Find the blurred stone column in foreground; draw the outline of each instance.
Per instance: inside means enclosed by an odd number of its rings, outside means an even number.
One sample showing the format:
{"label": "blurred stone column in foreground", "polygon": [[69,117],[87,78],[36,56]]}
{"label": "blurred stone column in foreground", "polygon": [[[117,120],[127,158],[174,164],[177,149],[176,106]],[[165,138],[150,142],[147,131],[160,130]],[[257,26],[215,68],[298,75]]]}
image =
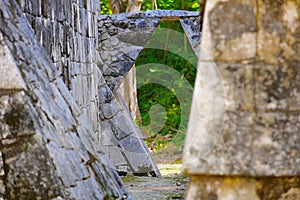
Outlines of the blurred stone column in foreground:
{"label": "blurred stone column in foreground", "polygon": [[208,0],[206,4],[202,34],[202,45],[191,113],[183,160],[183,170],[191,179],[186,195],[187,199],[239,200],[282,199],[300,199],[300,5],[299,1],[244,0],[240,1],[234,0]]}

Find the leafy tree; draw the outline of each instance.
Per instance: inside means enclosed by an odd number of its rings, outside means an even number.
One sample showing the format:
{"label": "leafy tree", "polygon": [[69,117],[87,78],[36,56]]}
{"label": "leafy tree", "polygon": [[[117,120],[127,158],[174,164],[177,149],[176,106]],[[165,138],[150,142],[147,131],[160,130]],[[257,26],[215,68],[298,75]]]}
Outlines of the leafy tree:
{"label": "leafy tree", "polygon": [[[184,10],[195,11],[199,11],[199,0],[155,0],[158,9],[163,10]],[[110,7],[110,1],[108,0],[102,0],[100,1],[101,7],[101,13],[104,14],[112,14],[112,11]],[[144,0],[141,6],[141,11],[143,11],[152,10],[154,1],[152,0]],[[125,12],[126,10],[126,6],[122,6],[124,7],[118,12]],[[112,0],[112,2],[122,2],[122,0]],[[125,5],[127,5],[126,0],[124,4]]]}

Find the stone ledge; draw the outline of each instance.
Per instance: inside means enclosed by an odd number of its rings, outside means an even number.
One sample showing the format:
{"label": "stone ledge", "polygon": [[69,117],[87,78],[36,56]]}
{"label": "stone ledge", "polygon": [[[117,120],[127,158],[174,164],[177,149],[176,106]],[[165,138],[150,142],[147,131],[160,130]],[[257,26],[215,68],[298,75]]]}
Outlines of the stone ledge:
{"label": "stone ledge", "polygon": [[160,18],[164,20],[178,20],[182,18],[189,17],[199,17],[200,13],[198,12],[187,11],[181,10],[155,10],[151,11],[142,12],[128,13],[124,13],[108,15],[101,15],[98,17],[98,21],[99,20],[107,19],[109,17],[112,19],[130,19],[149,18]]}

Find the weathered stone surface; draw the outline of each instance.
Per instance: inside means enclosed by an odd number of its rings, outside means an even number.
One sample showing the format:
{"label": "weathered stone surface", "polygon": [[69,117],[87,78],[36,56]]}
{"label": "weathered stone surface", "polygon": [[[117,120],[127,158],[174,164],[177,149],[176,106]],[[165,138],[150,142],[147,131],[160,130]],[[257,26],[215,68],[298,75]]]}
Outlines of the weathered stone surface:
{"label": "weathered stone surface", "polygon": [[199,16],[199,12],[194,12],[179,10],[153,10],[151,11],[142,12],[134,13],[128,13],[130,14],[123,13],[120,15],[127,15],[129,19],[142,18],[152,18],[171,19],[178,19],[188,17],[195,17]]}
{"label": "weathered stone surface", "polygon": [[182,26],[193,49],[197,56],[197,58],[200,53],[200,41],[201,35],[200,31],[201,29],[201,25],[200,16],[196,17],[184,18],[180,20],[181,26]]}
{"label": "weathered stone surface", "polygon": [[299,63],[300,59],[300,48],[299,44],[300,38],[300,24],[299,20],[300,14],[300,7],[299,2],[291,1],[263,1],[259,0],[259,12],[261,15],[258,22],[259,26],[258,37],[258,52],[259,59],[268,64],[274,64],[279,65],[283,62],[287,63],[295,62]]}
{"label": "weathered stone surface", "polygon": [[[153,176],[160,176],[160,173],[156,165],[152,159],[151,155],[148,149],[142,139],[141,133],[134,122],[129,113],[127,106],[124,104],[120,105],[112,92],[107,85],[104,85],[99,87],[100,96],[105,98],[99,99],[99,103],[100,111],[99,115],[102,120],[100,123],[101,128],[101,132],[99,134],[100,143],[105,147],[105,151],[120,173],[129,173],[134,174],[145,175],[148,173]],[[132,148],[134,148],[139,152],[132,156],[131,154]],[[129,140],[132,142],[124,142],[126,138],[134,138],[134,140]],[[113,149],[120,152],[108,152]],[[124,165],[124,161],[125,159],[128,165]],[[116,157],[117,155],[122,157]]]}
{"label": "weathered stone surface", "polygon": [[14,63],[12,72],[19,72],[27,88],[19,89],[1,90],[0,96],[1,148],[1,153],[3,160],[4,175],[0,176],[5,186],[4,196],[9,199],[52,199],[56,198],[73,199],[84,197],[88,199],[97,198],[129,198],[114,167],[103,154],[103,150],[99,145],[98,141],[89,124],[74,101],[65,85],[62,81],[57,70],[48,57],[45,51],[34,38],[33,32],[18,5],[15,1],[2,1],[0,8],[1,15],[0,22],[1,43],[1,49],[7,48],[12,56],[6,58],[10,58],[9,63]]}
{"label": "weathered stone surface", "polygon": [[296,62],[288,62],[280,65],[259,65],[255,66],[254,70],[255,84],[255,94],[254,98],[256,107],[256,109],[264,111],[279,111],[277,110],[286,111],[299,111],[300,105],[300,64]]}
{"label": "weathered stone surface", "polygon": [[[38,7],[42,7],[42,15],[36,16],[31,6],[33,0],[28,1],[20,1],[22,8],[34,31],[37,39],[47,51],[48,54],[51,58],[64,82],[67,86],[71,93],[72,97],[64,96],[68,99],[72,98],[77,105],[75,115],[80,115],[91,125],[94,135],[98,138],[105,138],[102,134],[109,134],[108,138],[112,139],[116,135],[111,131],[113,127],[108,127],[106,122],[103,128],[101,121],[109,120],[116,121],[114,118],[118,112],[121,115],[128,111],[120,111],[120,106],[117,102],[113,100],[115,97],[107,86],[101,72],[97,66],[107,59],[111,59],[115,62],[117,57],[120,53],[117,51],[111,51],[107,55],[101,51],[101,58],[98,51],[99,47],[107,48],[118,45],[118,40],[113,37],[103,44],[98,43],[98,39],[106,38],[106,34],[98,34],[98,18],[100,5],[98,0],[78,1],[73,1],[69,0],[65,2],[54,1],[50,3],[43,4],[39,1]],[[114,34],[116,30],[114,27],[110,27],[107,34]],[[145,151],[145,156],[151,160],[151,156],[149,151]],[[154,162],[152,160],[153,170],[159,174]],[[122,57],[122,62],[126,63],[129,57]],[[125,158],[115,159],[114,164],[118,165],[118,161]],[[124,70],[119,70],[118,73],[125,74]],[[129,126],[130,131],[124,135],[134,132]],[[134,52],[129,56],[138,56]],[[103,92],[103,88],[110,91]],[[64,95],[66,91],[61,91]],[[103,140],[101,143],[106,144]],[[142,149],[147,146],[143,145]],[[108,151],[104,151],[109,155]],[[112,70],[116,69],[113,66]],[[43,7],[42,5],[50,7]],[[122,82],[118,80],[115,82]]]}
{"label": "weathered stone surface", "polygon": [[3,195],[5,192],[4,180],[3,182],[4,179],[4,174],[5,176],[3,165],[4,167],[2,153],[0,150],[0,199],[3,199]]}
{"label": "weathered stone surface", "polygon": [[[202,61],[208,60],[213,61],[213,60],[230,62],[233,63],[241,61],[246,62],[251,62],[256,57],[256,38],[257,24],[256,20],[257,8],[257,4],[255,0],[231,1],[213,0],[215,1],[207,1],[205,8],[201,42],[202,40],[202,51],[206,51],[209,56],[200,55]],[[234,2],[235,6],[231,6]],[[226,12],[226,18],[224,15]]]}
{"label": "weathered stone surface", "polygon": [[149,41],[152,34],[155,30],[161,20],[180,20],[190,42],[195,52],[198,52],[200,41],[200,18],[198,12],[191,12],[176,10],[172,11],[160,10],[152,11],[133,13],[123,13],[116,15],[103,15],[99,17],[99,48],[98,50],[104,63],[100,68],[104,76],[107,83],[114,93],[116,91],[126,75],[133,65],[139,54],[148,41]]}
{"label": "weathered stone surface", "polygon": [[[149,28],[153,29],[158,23],[160,19],[179,19],[183,17],[197,17],[200,13],[181,11],[159,11],[129,14],[126,20],[115,20],[105,23],[99,23],[99,27],[106,27],[107,32],[98,34],[98,25],[99,1],[95,0],[83,1],[48,1],[44,2],[32,0],[26,1],[20,0],[19,4],[27,19],[18,27],[10,26],[12,35],[6,35],[10,48],[16,50],[14,59],[20,63],[24,62],[33,66],[40,66],[35,69],[29,67],[26,75],[22,70],[20,83],[13,79],[5,80],[14,76],[5,76],[0,82],[5,83],[0,94],[11,95],[11,90],[23,90],[26,85],[26,91],[33,91],[34,95],[27,97],[29,92],[24,96],[27,102],[31,102],[32,112],[34,116],[42,130],[36,131],[40,133],[49,132],[44,136],[49,155],[55,157],[52,161],[57,171],[48,176],[61,178],[66,190],[66,195],[75,196],[84,194],[86,185],[96,190],[99,185],[92,187],[97,181],[90,175],[98,168],[97,176],[102,176],[101,168],[93,164],[93,170],[86,169],[84,163],[88,163],[92,159],[89,153],[101,152],[110,147],[111,143],[103,149],[99,147],[96,137],[103,138],[103,134],[110,134],[109,141],[121,146],[115,154],[124,156],[113,160],[118,169],[126,169],[131,173],[142,174],[151,173],[158,176],[159,172],[155,164],[151,158],[150,153],[141,139],[141,135],[130,115],[125,105],[117,103],[112,91],[107,87],[101,72],[96,68],[96,64],[109,60],[114,64],[110,66],[109,76],[119,76],[109,84],[115,87],[120,83],[151,34],[152,30],[146,33],[136,30],[136,36],[142,39],[137,42],[130,32],[122,33],[122,28],[128,30],[134,27],[141,29]],[[31,45],[27,46],[20,42],[15,42],[23,37],[14,34],[21,27],[26,27],[28,21],[33,29],[35,37],[44,48],[54,64],[56,69],[48,62],[47,58],[38,60],[40,54],[32,52]],[[100,44],[105,51],[114,47],[121,46],[120,41],[124,43],[120,56],[119,49],[110,51],[107,55],[101,53],[102,59],[96,51],[99,47],[98,40],[108,39]],[[129,142],[124,142],[126,137],[131,138],[139,154],[137,158],[133,153]],[[102,102],[102,98],[107,99],[98,88],[105,88],[110,90],[104,94],[110,94],[109,100]],[[4,18],[10,18],[10,10],[3,6],[2,13]],[[23,30],[24,38],[33,38],[32,32]],[[7,66],[4,71],[20,76],[18,71],[8,71]],[[120,196],[116,191],[108,191],[109,195]],[[97,197],[102,198],[103,191],[94,193]],[[22,124],[17,127],[16,133],[26,125]],[[74,174],[67,176],[65,171],[72,171]],[[125,158],[129,162],[128,166],[124,165]],[[34,43],[34,48],[39,50],[38,45]],[[128,47],[127,42],[136,45]],[[17,67],[13,65],[9,70],[13,70]],[[66,170],[62,166],[67,163]],[[7,56],[2,61],[6,63]],[[51,166],[45,171],[51,171]],[[9,84],[13,80],[15,85]],[[113,187],[113,183],[106,183]],[[26,84],[22,85],[23,78]],[[76,148],[80,149],[74,154]],[[42,80],[48,80],[50,84]],[[103,119],[103,123],[97,122]],[[128,18],[132,23],[128,23]],[[53,97],[53,101],[48,99]]]}
{"label": "weathered stone surface", "polygon": [[[14,62],[10,62],[12,61],[11,55],[7,47],[2,44],[0,44],[0,57],[2,58],[0,61],[0,72],[1,76],[0,83],[0,88],[1,90],[18,89],[24,89],[25,87],[25,85],[21,76],[17,70],[15,69],[17,69]],[[0,38],[0,41],[3,43],[3,38]]]}
{"label": "weathered stone surface", "polygon": [[183,170],[192,178],[187,193],[187,199],[297,199],[299,192],[300,163],[299,132],[300,128],[299,95],[299,66],[297,42],[299,14],[299,2],[291,1],[226,1],[216,0],[214,1],[207,1],[206,5],[202,36],[201,49],[193,100],[183,161]]}
{"label": "weathered stone surface", "polygon": [[274,200],[272,199],[287,200],[295,200],[299,198],[299,184],[300,182],[298,177],[293,178],[287,177],[262,177],[255,178],[239,177],[223,177],[215,176],[211,177],[207,176],[198,177],[193,175],[191,178],[191,184],[189,184],[186,199],[221,200],[235,199],[244,200],[258,200],[267,199]]}
{"label": "weathered stone surface", "polygon": [[[300,160],[299,149],[298,144],[300,141],[293,133],[297,133],[300,128],[299,116],[295,114],[271,113],[254,115],[249,112],[227,112],[222,132],[215,145],[205,157],[201,157],[200,153],[203,147],[199,150],[192,146],[190,147],[190,151],[199,152],[191,157],[192,160],[185,160],[185,168],[188,169],[188,173],[193,174],[230,175],[257,176],[281,176],[298,175],[300,172],[298,167]],[[205,141],[203,145],[209,145]],[[193,158],[198,156],[199,160]]]}
{"label": "weathered stone surface", "polygon": [[204,63],[200,62],[199,65],[204,67],[198,67],[197,75],[195,85],[194,94],[192,103],[190,116],[188,129],[188,133],[192,133],[186,136],[185,145],[184,155],[183,160],[183,165],[184,169],[189,169],[194,168],[189,166],[189,163],[193,165],[202,161],[198,159],[203,158],[209,153],[216,143],[222,131],[223,126],[225,118],[225,105],[226,101],[224,101],[226,96],[224,89],[224,85],[219,73],[217,65],[214,63]]}
{"label": "weathered stone surface", "polygon": [[125,75],[127,74],[133,65],[139,54],[142,51],[143,47],[150,38],[152,34],[155,30],[159,23],[159,18],[139,18],[131,19],[127,18],[132,14],[122,14],[118,15],[106,15],[99,17],[99,49],[100,55],[105,64],[100,66],[102,72],[104,76],[106,81],[113,92],[117,89],[123,80]]}

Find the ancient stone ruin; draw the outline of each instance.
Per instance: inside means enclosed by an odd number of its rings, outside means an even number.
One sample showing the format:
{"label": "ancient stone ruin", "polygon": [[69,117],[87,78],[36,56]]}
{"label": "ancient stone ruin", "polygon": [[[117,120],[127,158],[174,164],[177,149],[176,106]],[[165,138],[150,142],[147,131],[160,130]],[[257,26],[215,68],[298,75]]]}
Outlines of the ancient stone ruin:
{"label": "ancient stone ruin", "polygon": [[98,0],[57,1],[25,0],[1,0],[0,6],[0,199],[131,199],[119,176],[125,174],[160,176],[158,169],[142,139],[141,134],[130,114],[122,97],[118,92],[118,88],[161,20],[179,20],[199,60],[196,82],[183,159],[183,170],[190,178],[186,199],[230,199],[234,200],[255,199],[300,199],[300,108],[300,3],[296,1],[262,1],[208,0],[205,6],[204,18],[201,37],[200,30],[201,24],[198,12],[175,11],[150,11],[142,13],[125,13],[117,15],[99,15],[100,7]]}
{"label": "ancient stone ruin", "polygon": [[[127,193],[114,167],[104,153],[103,147],[99,145],[95,132],[99,126],[92,126],[95,119],[91,119],[91,101],[96,105],[96,99],[87,99],[93,95],[80,93],[74,101],[73,95],[84,86],[75,84],[90,84],[88,93],[95,93],[97,84],[89,81],[76,82],[76,78],[88,80],[92,76],[100,78],[101,73],[97,71],[96,59],[92,55],[81,50],[76,42],[83,41],[90,44],[88,52],[92,49],[92,45],[96,46],[96,34],[90,33],[91,38],[84,37],[67,22],[68,16],[64,9],[61,15],[55,14],[54,10],[58,8],[67,8],[65,3],[56,2],[56,6],[43,7],[29,2],[1,1],[0,12],[0,58],[1,79],[0,83],[1,93],[0,101],[1,145],[1,198],[10,199],[70,199],[84,197],[88,199],[123,198],[130,198]],[[62,78],[62,74],[68,65],[74,66],[68,73],[64,73],[65,81],[67,80],[66,74],[70,75],[69,88],[75,87],[71,93]],[[86,11],[90,16],[97,20],[98,3],[93,2],[95,10]],[[72,43],[68,30],[79,35]],[[73,3],[74,8],[79,9],[79,5]],[[46,47],[42,48],[38,40]],[[93,32],[92,25],[88,30]]]}
{"label": "ancient stone ruin", "polygon": [[[135,174],[151,172],[154,168],[154,175],[159,174],[154,164],[149,168],[147,163],[149,152],[143,142],[139,141],[142,136],[132,119],[127,114],[128,124],[124,124],[125,118],[118,115],[118,113],[121,108],[114,97],[113,93],[117,93],[117,98],[123,98],[118,93],[118,88],[133,65],[143,48],[150,39],[152,34],[159,24],[160,20],[179,20],[184,25],[184,29],[194,48],[195,52],[199,49],[200,39],[200,20],[198,12],[176,11],[161,11],[150,11],[142,13],[126,13],[115,15],[104,15],[100,16],[98,25],[99,29],[99,42],[98,49],[101,59],[100,69],[107,84],[99,89],[99,95],[103,100],[99,102],[100,106],[100,125],[103,129],[99,133],[100,143],[106,148],[106,152],[116,167],[118,171],[126,172],[131,171]],[[126,107],[123,100],[121,100],[121,106]],[[141,163],[145,163],[145,167],[141,167]],[[138,145],[142,147],[137,150]],[[109,96],[108,99],[103,97]]]}
{"label": "ancient stone ruin", "polygon": [[300,199],[300,81],[300,1],[236,1],[208,0],[206,4],[202,31],[200,61],[195,85],[194,96],[183,160],[183,169],[190,177],[191,181],[188,188],[186,199],[199,199],[268,200],[280,199],[285,200]]}
{"label": "ancient stone ruin", "polygon": [[[152,159],[149,151],[142,139],[141,134],[132,118],[124,101],[116,90],[162,18],[181,20],[194,48],[199,48],[200,30],[199,13],[182,11],[157,11],[135,14],[112,15],[99,16],[99,1],[88,1],[13,1],[1,1],[0,12],[0,69],[1,73],[0,88],[0,122],[1,126],[0,177],[0,198],[11,199],[79,199],[83,197],[90,199],[130,199],[118,174],[126,174],[160,176],[160,172]],[[144,41],[125,40],[121,37],[131,37],[144,38]]]}

